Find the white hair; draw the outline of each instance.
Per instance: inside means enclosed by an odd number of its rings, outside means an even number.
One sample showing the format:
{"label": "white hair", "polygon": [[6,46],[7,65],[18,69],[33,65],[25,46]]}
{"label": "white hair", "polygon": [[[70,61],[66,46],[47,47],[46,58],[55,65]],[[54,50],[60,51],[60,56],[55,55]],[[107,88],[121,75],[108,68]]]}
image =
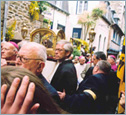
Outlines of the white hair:
{"label": "white hair", "polygon": [[97,61],[99,62],[95,65],[99,67],[99,69],[106,73],[109,73],[110,69],[111,71],[111,67],[110,63],[104,60],[99,60],[101,61]]}
{"label": "white hair", "polygon": [[64,44],[64,47],[65,51],[70,51],[70,53],[71,55],[73,51],[73,47],[71,43],[72,42],[70,42],[66,40],[61,40],[56,43],[58,44]]}
{"label": "white hair", "polygon": [[34,42],[27,42],[29,43],[23,44],[31,48],[37,49],[36,50],[38,54],[38,58],[42,59],[44,62],[46,61],[47,57],[46,49],[45,46],[44,46],[41,44]]}
{"label": "white hair", "polygon": [[22,41],[18,43],[19,50],[23,45],[25,45],[27,43],[29,43],[29,41],[23,40]]}

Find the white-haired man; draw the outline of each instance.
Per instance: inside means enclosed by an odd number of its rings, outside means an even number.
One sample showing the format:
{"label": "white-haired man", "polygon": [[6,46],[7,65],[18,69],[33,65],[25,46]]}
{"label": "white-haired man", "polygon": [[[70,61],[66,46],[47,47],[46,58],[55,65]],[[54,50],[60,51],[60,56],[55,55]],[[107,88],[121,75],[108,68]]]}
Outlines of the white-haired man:
{"label": "white-haired man", "polygon": [[110,71],[111,67],[111,66],[107,61],[101,60],[96,65],[93,70],[93,75],[91,75],[88,79],[84,81],[82,85],[80,86],[79,87],[76,93],[77,94],[70,95],[66,95],[65,92],[61,93],[60,91],[59,93],[60,97],[64,102],[64,103],[66,106],[68,111],[72,113],[79,114],[103,114],[107,113],[108,109],[107,101],[106,98],[108,95],[108,81],[109,75],[108,75]]}
{"label": "white-haired man", "polygon": [[69,60],[69,58],[73,51],[73,47],[71,43],[70,42],[65,40],[60,40],[62,41],[57,42],[55,50],[55,59],[57,60],[58,64],[57,69],[56,67],[55,71],[52,76],[53,76],[51,81],[51,85],[58,91],[62,91],[65,90],[67,94],[71,94],[75,93],[77,85],[77,79],[76,70],[73,63],[72,64],[72,60]]}
{"label": "white-haired man", "polygon": [[1,52],[1,66],[8,65],[12,65],[13,61],[17,60],[16,59],[16,57],[19,47],[18,49],[18,45],[14,42],[4,42],[2,43]]}
{"label": "white-haired man", "polygon": [[77,70],[78,83],[79,84],[83,79],[81,76],[82,71],[83,71],[86,66],[85,62],[86,60],[84,56],[80,56],[79,59],[79,63],[75,64],[76,72]]}
{"label": "white-haired man", "polygon": [[46,52],[46,48],[42,45],[34,42],[29,42],[22,46],[17,55],[16,60],[16,66],[20,66],[29,70],[39,77],[44,85],[47,89],[51,95],[54,99],[58,100],[59,96],[58,98],[56,90],[47,82],[47,81],[42,74],[41,74],[45,65],[45,62],[47,58]]}

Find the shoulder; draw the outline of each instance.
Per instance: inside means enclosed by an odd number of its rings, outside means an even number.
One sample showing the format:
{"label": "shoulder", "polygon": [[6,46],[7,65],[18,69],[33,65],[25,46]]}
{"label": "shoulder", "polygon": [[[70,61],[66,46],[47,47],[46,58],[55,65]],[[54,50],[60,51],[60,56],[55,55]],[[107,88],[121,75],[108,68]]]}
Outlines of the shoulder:
{"label": "shoulder", "polygon": [[61,66],[68,67],[74,67],[74,65],[71,60],[65,60],[67,61],[63,61],[61,64]]}

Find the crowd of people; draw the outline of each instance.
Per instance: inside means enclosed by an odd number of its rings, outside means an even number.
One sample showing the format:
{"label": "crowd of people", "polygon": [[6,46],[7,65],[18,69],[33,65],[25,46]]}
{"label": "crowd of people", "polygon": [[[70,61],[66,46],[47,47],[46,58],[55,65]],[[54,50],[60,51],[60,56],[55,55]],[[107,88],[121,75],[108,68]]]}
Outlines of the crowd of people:
{"label": "crowd of people", "polygon": [[[65,40],[61,40],[57,42],[55,50],[55,55],[54,59],[56,60],[56,65],[51,75],[51,79],[50,83],[42,73],[43,69],[44,69],[47,58],[47,54],[45,46],[34,42],[29,42],[23,41],[18,44],[14,42],[2,42],[1,45],[1,114],[19,114],[34,113],[40,114],[44,113],[53,114],[69,114],[67,113],[76,114],[112,114],[116,113],[116,109],[119,102],[118,96],[119,80],[116,75],[118,65],[116,62],[116,56],[112,55],[106,56],[103,51],[94,52],[92,56],[88,53],[80,56],[75,56],[75,59],[72,59],[71,57],[73,50],[73,46],[69,41]],[[125,91],[122,91],[122,95],[120,99],[120,103],[124,109],[125,107]]]}

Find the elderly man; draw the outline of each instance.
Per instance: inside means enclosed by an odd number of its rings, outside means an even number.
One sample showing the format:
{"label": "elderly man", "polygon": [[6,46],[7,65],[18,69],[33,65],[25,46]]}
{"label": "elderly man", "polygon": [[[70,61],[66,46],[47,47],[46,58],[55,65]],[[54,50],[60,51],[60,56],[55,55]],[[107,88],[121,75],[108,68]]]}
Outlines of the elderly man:
{"label": "elderly man", "polygon": [[86,60],[84,56],[80,56],[79,59],[79,63],[75,64],[76,72],[77,70],[78,83],[79,84],[83,79],[81,76],[82,71],[83,71],[86,66],[85,62]]}
{"label": "elderly man", "polygon": [[[1,62],[1,66],[4,65],[8,64],[8,65],[12,64],[10,63],[16,60],[16,56],[19,48],[18,49],[18,45],[14,42],[5,42],[2,44],[1,53],[1,59],[2,57]],[[5,62],[5,63],[4,64],[4,62]],[[7,62],[7,63],[6,64],[6,62]]]}
{"label": "elderly man", "polygon": [[108,94],[108,74],[111,68],[111,66],[107,61],[101,60],[96,65],[93,70],[93,75],[91,75],[88,79],[83,82],[83,86],[82,84],[78,89],[76,94],[70,95],[66,95],[65,92],[61,93],[62,92],[59,92],[60,98],[63,99],[64,103],[65,103],[68,110],[69,111],[72,113],[78,113],[84,114],[88,113],[95,114],[105,114],[107,110],[107,105],[106,97]]}
{"label": "elderly man", "polygon": [[114,72],[115,71],[117,70],[116,61],[116,57],[113,55],[109,55],[107,59],[107,61],[111,64],[111,68]]}
{"label": "elderly man", "polygon": [[76,70],[73,63],[71,62],[73,61],[68,59],[72,53],[73,52],[73,48],[70,42],[69,42],[65,40],[62,40],[60,41],[56,44],[55,53],[55,60],[56,58],[58,65],[57,63],[57,68],[55,68],[55,70],[52,76],[53,76],[51,81],[51,85],[58,91],[62,91],[65,90],[67,94],[72,94],[76,91],[77,83],[77,79]]}
{"label": "elderly man", "polygon": [[[106,60],[106,54],[105,56],[104,52],[98,51],[99,52],[95,52],[92,58],[93,60],[93,62],[94,66],[96,65],[98,61],[102,60]],[[81,74],[82,78],[84,78],[85,81],[88,77],[88,76],[92,75],[93,69],[94,67],[90,67],[90,63],[89,65],[88,63],[84,69]]]}
{"label": "elderly man", "polygon": [[49,92],[54,99],[58,100],[59,97],[58,96],[57,92],[46,80],[41,73],[42,73],[43,69],[45,65],[45,62],[47,57],[46,52],[46,48],[44,46],[34,42],[29,42],[22,46],[17,55],[16,60],[16,66],[20,66],[25,68],[29,70],[35,74],[40,78],[42,82]]}

